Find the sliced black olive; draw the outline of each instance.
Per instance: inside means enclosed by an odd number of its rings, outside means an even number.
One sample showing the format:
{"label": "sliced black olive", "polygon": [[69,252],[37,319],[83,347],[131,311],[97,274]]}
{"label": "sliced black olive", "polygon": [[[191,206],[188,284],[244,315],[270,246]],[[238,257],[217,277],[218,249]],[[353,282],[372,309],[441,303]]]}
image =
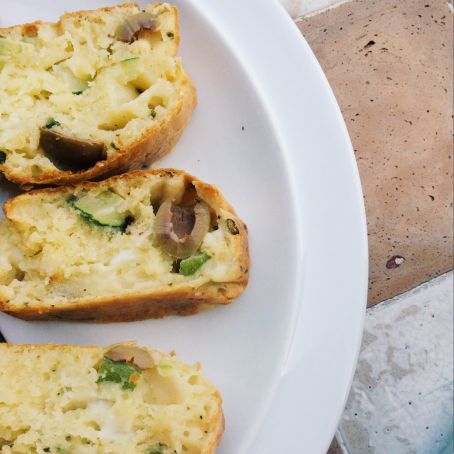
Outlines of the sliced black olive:
{"label": "sliced black olive", "polygon": [[138,33],[142,30],[149,30],[153,31],[157,29],[157,24],[154,15],[146,12],[142,12],[135,15],[129,17],[125,19],[123,23],[119,26],[116,32],[116,38],[121,41],[127,43],[131,43],[135,41],[138,37]]}
{"label": "sliced black olive", "polygon": [[176,234],[178,238],[182,238],[186,235],[190,235],[195,225],[195,206],[189,206],[173,205],[172,209],[172,220],[173,232]]}
{"label": "sliced black olive", "polygon": [[177,205],[170,201],[166,201],[161,204],[156,215],[154,230],[156,239],[159,245],[171,256],[182,259],[190,256],[198,250],[206,234],[209,230],[210,222],[210,212],[208,206],[203,202],[197,202],[193,207]]}
{"label": "sliced black olive", "polygon": [[172,273],[179,273],[180,267],[180,266],[182,259],[174,259],[172,263]]}
{"label": "sliced black olive", "polygon": [[187,206],[194,207],[197,201],[199,200],[198,197],[197,191],[195,187],[192,183],[189,183],[185,188],[183,195],[179,204],[180,206],[189,207]]}
{"label": "sliced black olive", "polygon": [[51,129],[40,128],[40,145],[48,158],[52,161],[55,166],[61,170],[67,170],[76,171],[85,170],[95,165],[98,161],[105,160],[107,156],[104,143],[88,140],[84,140],[64,135]]}

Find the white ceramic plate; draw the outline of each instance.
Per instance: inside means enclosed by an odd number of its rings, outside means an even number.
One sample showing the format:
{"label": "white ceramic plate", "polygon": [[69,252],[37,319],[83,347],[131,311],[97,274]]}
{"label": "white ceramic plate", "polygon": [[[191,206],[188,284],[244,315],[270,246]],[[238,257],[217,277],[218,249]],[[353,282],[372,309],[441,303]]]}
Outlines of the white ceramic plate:
{"label": "white ceramic plate", "polygon": [[[170,317],[165,319],[123,324],[95,325],[81,323],[25,322],[1,314],[0,328],[8,340],[14,342],[104,344],[130,339],[167,351],[175,349],[182,360],[189,362],[201,361],[208,377],[218,385],[224,397],[227,426],[219,454],[324,453],[335,431],[349,388],[359,348],[366,297],[367,259],[366,231],[361,189],[350,142],[336,102],[321,70],[298,30],[276,2],[259,0],[221,2],[214,0],[183,0],[174,2],[181,8],[182,54],[185,66],[198,87],[199,105],[177,148],[158,165],[181,168],[219,186],[249,226],[252,263],[249,288],[233,305],[186,318]],[[38,19],[53,20],[64,11],[98,7],[113,3],[106,0],[74,0],[62,2],[47,0],[0,0],[1,26]],[[2,185],[2,198],[15,191],[11,185]]]}

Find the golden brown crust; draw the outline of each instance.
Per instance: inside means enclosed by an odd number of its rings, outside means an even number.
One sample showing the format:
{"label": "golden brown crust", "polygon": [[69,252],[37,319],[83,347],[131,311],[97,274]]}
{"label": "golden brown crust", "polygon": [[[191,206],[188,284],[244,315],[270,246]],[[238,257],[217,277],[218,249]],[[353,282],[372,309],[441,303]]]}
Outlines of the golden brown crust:
{"label": "golden brown crust", "polygon": [[[28,351],[37,349],[44,348],[51,350],[70,350],[76,346],[72,344],[55,344],[51,343],[45,344],[18,344],[7,342],[2,344],[19,350]],[[93,350],[103,348],[103,347],[92,345],[77,345],[77,349],[78,348],[85,350]]]}
{"label": "golden brown crust", "polygon": [[216,396],[218,403],[217,409],[218,409],[216,416],[212,418],[212,422],[209,429],[209,433],[214,434],[210,443],[207,447],[202,454],[215,454],[218,446],[219,446],[223,435],[225,430],[225,418],[222,407],[222,399],[220,393],[216,391]]}
{"label": "golden brown crust", "polygon": [[0,301],[0,310],[11,315],[24,320],[54,320],[83,321],[101,323],[135,321],[153,318],[162,318],[169,315],[192,315],[212,306],[229,304],[244,290],[246,283],[237,283],[209,284],[196,289],[188,288],[164,292],[151,292],[147,294],[135,294],[124,296],[105,298],[81,302],[71,301],[61,305],[52,307],[46,307],[18,308]]}
{"label": "golden brown crust", "polygon": [[[135,170],[155,162],[171,151],[175,146],[189,121],[191,115],[197,104],[197,96],[195,87],[187,73],[183,72],[180,82],[181,86],[181,96],[179,101],[167,118],[158,124],[154,124],[144,130],[138,138],[104,161],[99,161],[95,166],[80,172],[63,171],[56,169],[46,171],[36,177],[27,177],[9,168],[0,169],[7,179],[18,184],[24,189],[28,190],[34,187],[50,185],[63,185],[90,180],[98,180],[130,170]],[[37,28],[43,24],[40,20],[32,23],[14,26],[7,28],[0,28],[0,33],[15,30],[24,35],[36,34]],[[179,15],[177,7],[172,7],[175,17],[175,48],[178,49],[180,38],[178,19]],[[69,18],[82,16],[91,11],[78,11],[64,14],[54,25],[58,28],[62,21]],[[97,11],[109,12],[115,9],[140,6],[135,3],[126,3],[118,6],[101,8]],[[157,7],[162,3],[158,3],[153,6]]]}
{"label": "golden brown crust", "polygon": [[3,209],[7,218],[14,205],[20,202],[21,197],[27,197],[31,194],[46,194],[58,192],[70,193],[74,187],[85,188],[104,186],[115,180],[132,180],[138,176],[149,175],[167,175],[171,174],[184,176],[187,183],[192,183],[197,189],[199,195],[211,206],[228,211],[238,227],[239,234],[235,236],[235,246],[240,262],[239,267],[240,271],[236,279],[229,282],[217,283],[211,282],[196,288],[186,285],[182,285],[159,290],[112,297],[69,301],[55,306],[16,307],[12,304],[0,301],[0,310],[13,316],[26,320],[60,320],[102,322],[117,322],[142,320],[152,318],[160,318],[170,315],[191,315],[210,307],[229,304],[243,292],[248,282],[250,261],[248,247],[248,237],[246,225],[236,216],[235,212],[215,186],[202,182],[195,177],[182,171],[170,168],[143,171],[137,171],[115,176],[101,182],[84,182],[74,185],[56,188],[39,189],[16,197],[5,202]]}

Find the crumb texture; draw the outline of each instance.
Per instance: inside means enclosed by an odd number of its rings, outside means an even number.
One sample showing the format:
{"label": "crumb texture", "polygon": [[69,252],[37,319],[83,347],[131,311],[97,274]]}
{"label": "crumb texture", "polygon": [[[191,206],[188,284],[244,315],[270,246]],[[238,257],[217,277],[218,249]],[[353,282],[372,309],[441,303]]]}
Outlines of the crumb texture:
{"label": "crumb texture", "polygon": [[172,356],[163,354],[153,350],[147,350],[153,361],[153,366],[135,373],[133,389],[123,389],[119,383],[99,380],[99,371],[106,349],[101,347],[43,346],[1,344],[0,349],[0,453],[5,454],[54,453],[85,454],[213,454],[223,430],[221,402],[218,390],[203,377],[200,365],[190,366],[184,365]]}

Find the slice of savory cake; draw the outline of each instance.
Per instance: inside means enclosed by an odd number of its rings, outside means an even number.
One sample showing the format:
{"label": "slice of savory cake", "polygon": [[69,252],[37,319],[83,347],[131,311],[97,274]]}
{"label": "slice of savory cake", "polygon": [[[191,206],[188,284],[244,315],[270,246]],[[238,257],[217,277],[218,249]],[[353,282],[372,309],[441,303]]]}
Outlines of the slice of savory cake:
{"label": "slice of savory cake", "polygon": [[104,453],[127,454],[214,454],[223,433],[224,425],[221,397],[216,388],[203,377],[200,365],[189,366],[181,363],[175,357],[129,343],[106,347],[86,347],[70,345],[26,345],[0,344],[0,454],[41,453],[95,454]]}
{"label": "slice of savory cake", "polygon": [[214,305],[229,303],[241,294],[247,284],[249,263],[247,231],[244,225],[216,187],[183,172],[172,169],[161,169],[149,171],[137,171],[113,177],[98,183],[83,183],[73,186],[36,190],[18,196],[6,202],[4,208],[6,219],[0,221],[0,309],[23,319],[63,319],[105,321],[121,321],[160,317],[172,314],[191,314]]}
{"label": "slice of savory cake", "polygon": [[0,29],[0,170],[8,179],[26,187],[49,184],[56,185],[91,179],[113,174],[154,162],[173,148],[187,123],[196,103],[195,89],[176,54],[179,46],[178,12],[176,8],[164,3],[150,5],[143,11],[136,4],[130,3],[114,7],[64,14],[57,23],[35,23]]}

